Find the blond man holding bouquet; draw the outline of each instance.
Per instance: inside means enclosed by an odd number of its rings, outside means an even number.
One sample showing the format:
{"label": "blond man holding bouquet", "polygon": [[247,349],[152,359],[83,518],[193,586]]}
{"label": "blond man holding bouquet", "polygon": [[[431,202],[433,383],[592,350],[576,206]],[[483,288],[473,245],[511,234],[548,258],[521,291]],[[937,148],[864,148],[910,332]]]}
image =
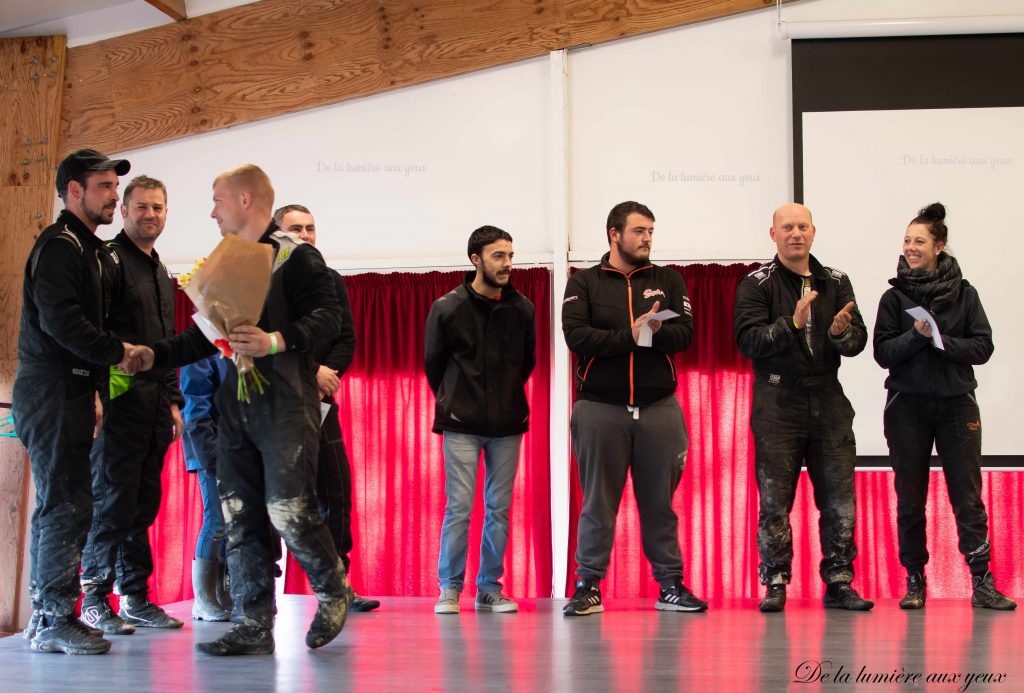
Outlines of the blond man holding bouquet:
{"label": "blond man holding bouquet", "polygon": [[[209,655],[271,654],[275,648],[272,632],[275,611],[271,524],[307,573],[319,607],[305,639],[312,649],[330,642],[344,627],[351,597],[344,567],[318,510],[315,484],[320,418],[320,400],[314,355],[324,350],[341,331],[342,315],[330,273],[316,248],[280,231],[272,222],[274,192],[268,176],[257,166],[245,165],[218,175],[213,184],[214,207],[211,214],[225,237],[231,235],[266,247],[273,262],[266,299],[256,324],[230,325],[226,343],[217,340],[226,355],[234,355],[237,368],[231,368],[215,399],[220,413],[218,436],[218,489],[225,517],[234,627],[219,639],[195,646]],[[174,367],[215,353],[215,348],[195,325],[178,336],[159,342],[139,355],[144,367],[150,359],[158,366]],[[232,258],[221,255],[216,263],[214,253],[190,281],[203,281],[207,304],[230,308],[230,300],[255,290],[227,268]],[[239,379],[248,377],[249,386],[239,388]],[[250,358],[255,368],[241,367]]]}

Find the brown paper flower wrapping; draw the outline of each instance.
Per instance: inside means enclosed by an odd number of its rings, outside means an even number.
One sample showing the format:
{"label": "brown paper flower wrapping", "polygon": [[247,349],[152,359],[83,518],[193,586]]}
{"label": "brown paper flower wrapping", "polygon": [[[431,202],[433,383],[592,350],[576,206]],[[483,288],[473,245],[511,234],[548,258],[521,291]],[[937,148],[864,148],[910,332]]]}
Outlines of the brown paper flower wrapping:
{"label": "brown paper flower wrapping", "polygon": [[[250,241],[229,233],[218,245],[205,261],[197,264],[183,288],[201,315],[211,322],[225,340],[233,329],[240,325],[256,325],[259,321],[270,285],[273,251],[271,245]],[[255,369],[252,357],[235,354],[233,359],[239,374],[239,398],[249,402],[252,388],[262,392],[266,379]]]}

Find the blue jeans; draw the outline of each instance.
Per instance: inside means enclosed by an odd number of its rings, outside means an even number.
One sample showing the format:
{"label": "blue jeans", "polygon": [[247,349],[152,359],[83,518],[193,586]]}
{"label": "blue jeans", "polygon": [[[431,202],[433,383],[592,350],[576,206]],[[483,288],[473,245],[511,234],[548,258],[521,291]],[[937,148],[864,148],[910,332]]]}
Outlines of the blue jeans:
{"label": "blue jeans", "polygon": [[225,530],[217,487],[215,471],[211,469],[199,469],[196,473],[202,501],[203,514],[201,527],[197,538],[195,550],[195,557],[207,560],[224,562],[226,545],[225,538]]}
{"label": "blue jeans", "polygon": [[441,588],[453,587],[461,591],[463,587],[468,541],[468,533],[476,483],[476,476],[481,450],[484,454],[485,481],[484,486],[485,517],[481,540],[480,565],[476,583],[479,591],[497,591],[501,589],[499,581],[503,574],[503,560],[508,538],[509,509],[518,461],[522,435],[491,437],[449,432],[445,432],[443,442],[446,479],[446,505],[441,534],[438,564],[438,580]]}

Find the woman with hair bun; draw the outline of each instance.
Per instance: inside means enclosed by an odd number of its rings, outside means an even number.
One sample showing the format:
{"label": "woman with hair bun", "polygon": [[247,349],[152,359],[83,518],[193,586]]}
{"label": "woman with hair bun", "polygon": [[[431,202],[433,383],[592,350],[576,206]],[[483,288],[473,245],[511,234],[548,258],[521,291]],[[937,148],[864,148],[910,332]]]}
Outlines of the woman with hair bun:
{"label": "woman with hair bun", "polygon": [[[992,332],[976,289],[963,279],[956,259],[946,251],[948,232],[943,204],[934,203],[921,210],[906,229],[895,279],[880,301],[873,339],[875,361],[890,372],[884,384],[888,392],[884,412],[884,431],[895,476],[899,557],[908,574],[907,591],[899,606],[905,609],[919,609],[924,607],[926,582],[923,569],[928,561],[925,508],[929,482],[929,465],[933,442],[941,462],[959,536],[959,548],[972,574],[972,606],[1011,611],[1017,604],[996,590],[989,568],[990,552],[987,515],[981,495],[981,426],[973,366],[986,363],[993,352]],[[935,347],[930,323],[913,319],[906,309],[923,306],[937,323],[943,346]]]}

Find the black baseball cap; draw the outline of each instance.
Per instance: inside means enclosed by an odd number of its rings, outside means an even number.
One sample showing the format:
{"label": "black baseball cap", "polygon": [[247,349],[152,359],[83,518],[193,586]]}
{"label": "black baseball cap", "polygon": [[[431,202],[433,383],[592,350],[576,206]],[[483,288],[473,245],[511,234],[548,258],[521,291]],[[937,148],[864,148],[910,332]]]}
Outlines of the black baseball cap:
{"label": "black baseball cap", "polygon": [[112,159],[93,149],[81,149],[70,154],[62,160],[57,169],[56,176],[56,188],[59,196],[63,196],[70,181],[84,173],[110,170],[114,170],[118,176],[125,176],[130,171],[130,161],[123,159]]}

